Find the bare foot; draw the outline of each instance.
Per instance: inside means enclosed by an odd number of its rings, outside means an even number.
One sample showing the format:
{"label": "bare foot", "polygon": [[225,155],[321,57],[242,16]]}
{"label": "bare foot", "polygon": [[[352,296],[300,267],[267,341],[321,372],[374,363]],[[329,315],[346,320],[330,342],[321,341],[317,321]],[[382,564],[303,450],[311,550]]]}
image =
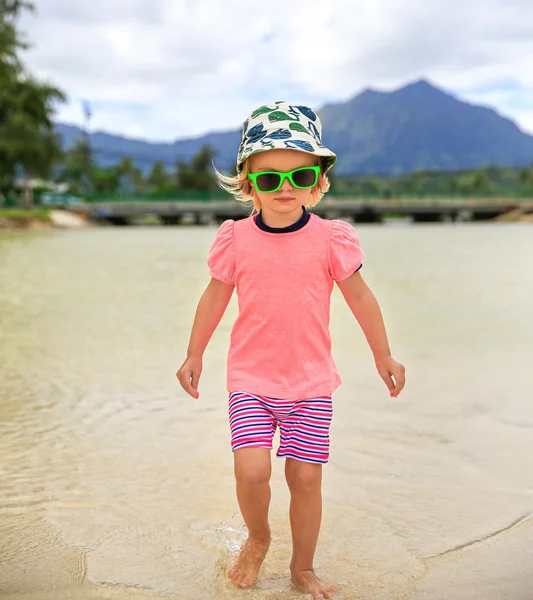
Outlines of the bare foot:
{"label": "bare foot", "polygon": [[331,598],[338,589],[334,586],[329,585],[322,581],[317,577],[312,569],[296,572],[291,572],[293,584],[301,591],[312,595],[314,599],[323,599]]}
{"label": "bare foot", "polygon": [[248,538],[244,543],[236,560],[230,568],[228,572],[228,576],[233,583],[242,588],[247,588],[253,585],[257,578],[261,566],[269,549],[270,541],[259,541]]}

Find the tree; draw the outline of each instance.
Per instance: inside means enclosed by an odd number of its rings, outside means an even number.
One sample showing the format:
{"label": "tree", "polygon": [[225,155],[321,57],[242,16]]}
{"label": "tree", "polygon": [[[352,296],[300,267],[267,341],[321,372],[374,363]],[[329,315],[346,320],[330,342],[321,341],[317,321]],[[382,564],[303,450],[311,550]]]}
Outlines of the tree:
{"label": "tree", "polygon": [[116,193],[119,187],[120,177],[117,167],[113,166],[114,167],[102,168],[93,168],[92,173],[92,180],[94,192],[102,194],[112,194]]}
{"label": "tree", "polygon": [[94,166],[94,162],[90,143],[85,139],[78,139],[74,146],[63,154],[63,167],[60,174],[60,179],[69,183],[71,191],[75,193],[86,193],[92,191],[92,173]]}
{"label": "tree", "polygon": [[216,188],[216,183],[212,168],[212,163],[216,154],[215,150],[206,144],[200,150],[192,159],[190,163],[186,163],[182,160],[178,160],[177,165],[177,179],[176,186],[178,190],[189,190],[208,191]]}
{"label": "tree", "polygon": [[521,183],[525,185],[533,185],[533,163],[529,168],[525,168],[520,170],[519,178],[520,182]]}
{"label": "tree", "polygon": [[11,188],[17,171],[23,172],[25,181],[33,176],[48,177],[54,164],[60,155],[60,141],[54,132],[52,120],[56,104],[65,100],[65,96],[60,90],[49,84],[38,80],[25,72],[18,55],[19,50],[28,47],[22,40],[16,26],[17,19],[22,9],[33,9],[31,3],[20,0],[0,0],[0,186],[5,193]]}
{"label": "tree", "polygon": [[135,165],[131,157],[122,157],[116,168],[119,175],[119,187],[121,192],[138,193],[143,191],[144,187],[144,180],[141,172]]}
{"label": "tree", "polygon": [[401,177],[399,183],[400,190],[404,193],[411,195],[422,195],[422,187],[421,176],[417,171],[412,173],[408,174]]}
{"label": "tree", "polygon": [[166,169],[165,163],[162,161],[157,161],[152,166],[152,168],[147,178],[147,183],[153,193],[169,191],[172,187],[172,181]]}
{"label": "tree", "polygon": [[0,0],[0,82],[5,83],[4,76],[9,77],[12,72],[22,69],[17,53],[18,49],[25,49],[29,46],[21,40],[20,35],[16,28],[16,21],[22,9],[30,10],[34,10],[34,6],[29,2],[18,0]]}
{"label": "tree", "polygon": [[488,192],[491,187],[491,182],[487,174],[483,171],[478,171],[474,176],[472,182],[472,189],[476,192],[480,193],[481,192]]}

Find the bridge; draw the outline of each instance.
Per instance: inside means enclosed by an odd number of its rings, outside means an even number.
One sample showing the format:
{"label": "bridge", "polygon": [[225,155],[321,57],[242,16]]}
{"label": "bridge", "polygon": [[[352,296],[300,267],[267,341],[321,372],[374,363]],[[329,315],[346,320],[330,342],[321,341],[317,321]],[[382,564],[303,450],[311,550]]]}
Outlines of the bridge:
{"label": "bridge", "polygon": [[[389,199],[337,198],[329,195],[313,208],[313,212],[325,218],[350,218],[359,223],[378,223],[389,217],[408,218],[416,222],[463,221],[490,220],[511,211],[518,211],[522,213],[533,213],[533,199],[507,198],[393,198]],[[239,219],[247,217],[252,209],[248,206],[233,200],[191,200],[175,198],[166,200],[112,199],[96,201],[70,207],[69,209],[96,221],[103,221],[118,225],[129,225],[150,216],[167,225],[186,223],[204,224],[219,223],[227,219]]]}

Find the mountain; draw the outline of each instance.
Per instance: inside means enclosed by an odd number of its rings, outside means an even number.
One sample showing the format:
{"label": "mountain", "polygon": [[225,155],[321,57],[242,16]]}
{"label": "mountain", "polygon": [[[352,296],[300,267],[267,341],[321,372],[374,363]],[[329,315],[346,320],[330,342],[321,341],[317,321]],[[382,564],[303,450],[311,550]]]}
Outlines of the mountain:
{"label": "mountain", "polygon": [[319,113],[323,123],[325,145],[332,144],[339,156],[339,172],[378,173],[408,172],[419,169],[451,170],[474,168],[491,164],[503,166],[528,166],[533,160],[533,137],[522,132],[513,121],[499,115],[492,109],[463,102],[422,80],[390,93],[385,93],[369,89],[345,103],[325,106]]}
{"label": "mountain", "polygon": [[[521,131],[513,121],[500,115],[493,109],[464,102],[441,90],[423,79],[391,92],[384,92],[368,89],[346,102],[326,105],[318,111],[323,124],[323,143],[339,154],[335,172],[342,174],[374,173],[387,174],[409,172],[421,169],[456,170],[480,167],[492,164],[509,167],[530,165],[533,160],[533,137]],[[98,132],[90,135],[97,162],[105,166],[116,163],[122,156],[131,156],[140,168],[147,171],[156,160],[161,160],[170,166],[176,164],[177,159],[188,160],[205,144],[210,144],[218,153],[216,160],[217,167],[228,170],[234,164],[241,133],[237,130],[221,133],[212,133],[196,138],[179,140],[173,143],[151,143]],[[72,125],[56,124],[56,130],[63,136],[65,148],[69,147],[84,134],[80,129]]]}
{"label": "mountain", "polygon": [[[241,136],[240,131],[213,133],[196,138],[180,140],[173,143],[153,143],[100,132],[90,134],[91,143],[97,164],[104,166],[109,166],[115,164],[123,157],[128,156],[132,158],[137,166],[144,171],[148,171],[154,162],[161,160],[170,167],[175,166],[178,159],[187,161],[199,151],[204,144],[210,144],[218,153],[216,163],[218,168],[229,169],[234,162]],[[63,147],[67,149],[73,146],[77,140],[82,139],[84,134],[80,128],[72,125],[62,124],[55,124],[55,130],[63,137]]]}

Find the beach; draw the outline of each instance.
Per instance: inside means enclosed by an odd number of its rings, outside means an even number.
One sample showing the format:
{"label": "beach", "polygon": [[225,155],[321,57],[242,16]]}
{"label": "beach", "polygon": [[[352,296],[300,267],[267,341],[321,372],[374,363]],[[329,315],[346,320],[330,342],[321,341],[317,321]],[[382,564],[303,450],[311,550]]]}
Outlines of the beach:
{"label": "beach", "polygon": [[[0,596],[2,600],[203,599],[289,600],[303,597],[290,586],[289,496],[283,477],[283,461],[273,456],[271,522],[273,542],[255,589],[244,592],[227,583],[226,569],[246,534],[235,496],[225,385],[225,360],[237,304],[234,297],[206,353],[198,401],[185,396],[174,376],[183,359],[196,304],[209,278],[205,258],[216,231],[215,226],[57,229],[0,232],[0,471]],[[398,399],[391,399],[376,371],[365,339],[337,289],[332,298],[331,327],[335,359],[344,382],[335,394],[330,463],[324,469],[324,516],[316,563],[317,574],[339,585],[339,600],[533,600],[533,406],[531,388],[531,358],[533,347],[533,279],[527,257],[533,253],[532,225],[527,223],[399,224],[357,226],[366,256],[362,272],[381,304],[395,357],[407,366],[407,387]]]}

